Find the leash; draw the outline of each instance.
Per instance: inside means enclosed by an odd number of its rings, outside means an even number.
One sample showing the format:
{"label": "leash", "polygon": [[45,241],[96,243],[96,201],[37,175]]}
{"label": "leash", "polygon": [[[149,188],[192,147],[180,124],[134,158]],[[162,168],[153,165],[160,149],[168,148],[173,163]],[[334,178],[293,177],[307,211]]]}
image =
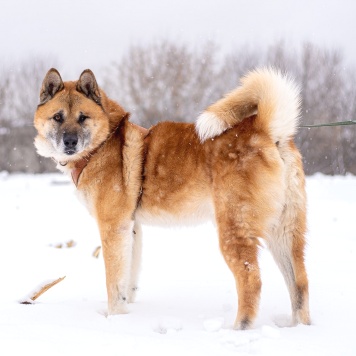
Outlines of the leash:
{"label": "leash", "polygon": [[326,127],[341,126],[356,125],[356,120],[347,120],[349,121],[344,121],[327,123],[323,124],[305,125],[300,125],[297,127],[302,128],[309,128]]}

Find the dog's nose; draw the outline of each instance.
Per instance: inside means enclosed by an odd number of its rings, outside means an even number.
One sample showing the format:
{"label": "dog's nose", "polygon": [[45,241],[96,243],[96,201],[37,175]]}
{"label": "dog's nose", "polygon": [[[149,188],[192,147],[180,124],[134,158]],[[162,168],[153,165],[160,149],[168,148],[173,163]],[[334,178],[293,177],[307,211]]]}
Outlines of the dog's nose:
{"label": "dog's nose", "polygon": [[74,149],[76,146],[78,142],[78,137],[76,133],[64,133],[63,138],[63,140],[64,144],[67,149]]}

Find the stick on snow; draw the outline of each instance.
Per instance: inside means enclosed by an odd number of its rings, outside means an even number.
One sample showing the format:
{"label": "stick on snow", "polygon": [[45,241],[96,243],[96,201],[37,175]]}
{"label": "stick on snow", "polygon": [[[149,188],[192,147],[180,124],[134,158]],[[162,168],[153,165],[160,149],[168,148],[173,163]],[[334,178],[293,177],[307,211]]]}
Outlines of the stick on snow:
{"label": "stick on snow", "polygon": [[19,302],[22,304],[30,304],[38,298],[44,293],[55,285],[62,281],[65,277],[65,276],[52,281],[48,281],[44,282],[40,285],[33,291],[31,293],[30,292],[28,297],[27,297],[22,301]]}
{"label": "stick on snow", "polygon": [[101,250],[101,246],[98,246],[94,251],[92,255],[93,257],[98,258]]}

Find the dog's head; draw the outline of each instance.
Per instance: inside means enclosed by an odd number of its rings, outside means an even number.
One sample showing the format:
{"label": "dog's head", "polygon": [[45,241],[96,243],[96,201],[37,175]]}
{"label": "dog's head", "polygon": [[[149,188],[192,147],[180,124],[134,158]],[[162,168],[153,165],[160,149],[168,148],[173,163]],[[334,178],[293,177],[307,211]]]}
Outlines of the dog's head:
{"label": "dog's head", "polygon": [[[75,82],[63,82],[59,72],[55,69],[50,69],[44,79],[40,93],[40,103],[36,111],[34,119],[34,124],[38,134],[35,139],[35,145],[39,154],[46,157],[51,157],[60,162],[63,161],[68,162],[82,157],[88,154],[106,140],[112,128],[113,114],[110,106],[110,101],[100,89],[97,84],[94,74],[89,70],[85,70],[80,76],[79,80]],[[115,116],[121,118],[125,116],[125,112],[117,105],[115,108]]]}

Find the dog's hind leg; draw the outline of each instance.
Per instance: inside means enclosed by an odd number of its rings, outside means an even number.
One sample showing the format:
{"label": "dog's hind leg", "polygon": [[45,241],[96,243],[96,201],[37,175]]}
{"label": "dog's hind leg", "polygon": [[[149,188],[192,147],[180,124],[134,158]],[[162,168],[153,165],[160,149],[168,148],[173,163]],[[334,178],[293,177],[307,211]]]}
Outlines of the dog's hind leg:
{"label": "dog's hind leg", "polygon": [[133,232],[132,260],[131,265],[131,271],[129,287],[128,292],[128,302],[131,303],[135,301],[137,289],[138,289],[138,283],[139,275],[141,267],[142,245],[142,231],[141,224],[135,222]]}
{"label": "dog's hind leg", "polygon": [[228,266],[234,275],[238,297],[238,311],[236,320],[234,326],[235,329],[247,329],[251,327],[256,316],[258,309],[260,297],[261,285],[260,272],[258,262],[258,239],[250,225],[247,216],[243,214],[245,219],[241,220],[234,215],[236,213],[227,211],[221,206],[217,206],[216,213],[216,217],[219,233],[219,243],[222,254]]}
{"label": "dog's hind leg", "polygon": [[290,294],[293,317],[293,324],[301,323],[306,324],[310,324],[309,308],[308,281],[304,260],[305,239],[304,237],[305,231],[304,222],[305,220],[303,211],[290,211],[291,207],[286,207],[282,215],[279,226],[273,231],[273,235],[268,240],[268,246],[278,266],[281,271],[287,285]]}
{"label": "dog's hind leg", "polygon": [[271,252],[282,273],[289,290],[293,315],[293,324],[301,323],[310,325],[309,306],[308,279],[304,261],[306,223],[306,200],[304,176],[299,155],[289,148],[282,152],[285,160],[286,174],[286,191],[284,208],[277,225],[275,226],[267,240]]}
{"label": "dog's hind leg", "polygon": [[[259,238],[265,237],[275,222],[283,207],[284,195],[281,188],[283,181],[283,163],[273,145],[260,148],[257,144],[259,138],[252,134],[255,140],[253,143],[256,147],[245,148],[251,143],[249,134],[246,139],[240,135],[239,140],[233,141],[237,146],[235,156],[228,153],[220,156],[216,163],[213,177],[215,217],[219,233],[220,248],[225,260],[234,276],[238,295],[238,312],[234,327],[238,329],[246,329],[251,327],[257,314],[260,299],[261,285],[260,271],[258,263]],[[226,145],[229,150],[231,145]]]}

